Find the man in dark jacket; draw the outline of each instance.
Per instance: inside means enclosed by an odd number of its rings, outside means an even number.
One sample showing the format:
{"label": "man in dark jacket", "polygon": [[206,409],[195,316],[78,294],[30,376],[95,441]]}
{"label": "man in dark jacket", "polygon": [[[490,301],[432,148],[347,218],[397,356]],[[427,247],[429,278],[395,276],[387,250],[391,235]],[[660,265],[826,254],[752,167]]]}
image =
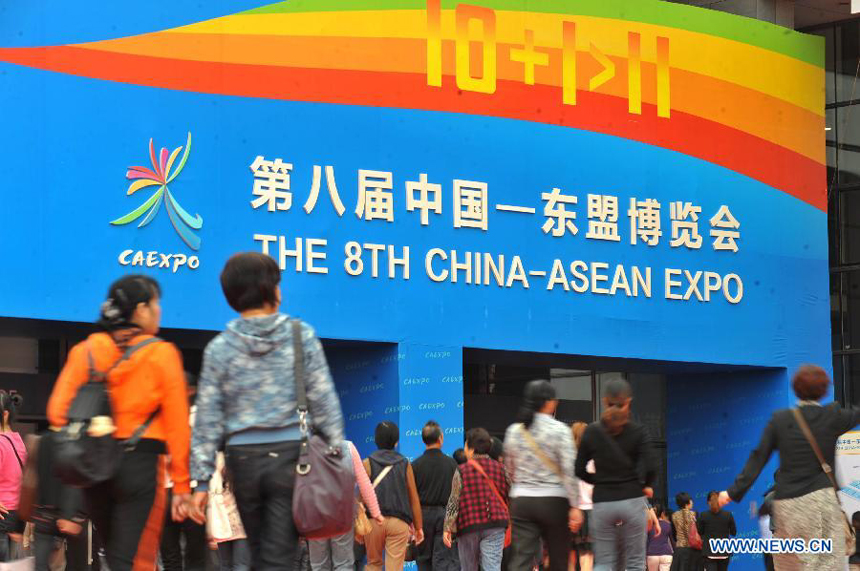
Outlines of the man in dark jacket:
{"label": "man in dark jacket", "polygon": [[423,527],[425,540],[418,549],[416,561],[419,571],[457,571],[459,567],[455,551],[444,546],[442,537],[446,505],[451,492],[452,479],[457,469],[457,463],[441,451],[445,437],[439,424],[431,420],[426,423],[422,431],[422,439],[426,447],[425,453],[413,462],[413,470],[423,516]]}
{"label": "man in dark jacket", "polygon": [[698,518],[696,524],[703,543],[702,552],[706,571],[727,571],[729,562],[730,554],[726,553],[718,553],[711,550],[710,539],[727,539],[737,534],[736,525],[732,513],[721,509],[719,505],[719,491],[709,491],[708,497],[709,510],[701,513]]}

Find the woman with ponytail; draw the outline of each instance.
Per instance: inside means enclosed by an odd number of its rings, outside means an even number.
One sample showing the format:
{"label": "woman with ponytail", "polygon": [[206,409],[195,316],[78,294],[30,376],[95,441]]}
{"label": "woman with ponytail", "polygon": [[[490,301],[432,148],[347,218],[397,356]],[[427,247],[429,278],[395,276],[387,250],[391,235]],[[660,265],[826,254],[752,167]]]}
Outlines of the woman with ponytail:
{"label": "woman with ponytail", "polygon": [[27,460],[27,452],[23,441],[19,433],[13,431],[12,426],[15,420],[16,414],[23,401],[21,395],[0,390],[0,446],[0,518],[0,562],[5,562],[12,559],[12,541],[10,537],[23,532],[24,523],[17,518],[17,512],[24,466]]}
{"label": "woman with ponytail", "polygon": [[[645,426],[629,420],[632,389],[624,379],[613,379],[606,384],[602,399],[604,411],[599,421],[588,426],[583,435],[576,459],[576,476],[593,485],[593,506],[589,523],[594,552],[595,571],[613,571],[617,569],[646,569],[646,540],[647,524],[646,511],[650,510],[646,498],[653,496],[652,486],[658,472]],[[644,467],[644,480],[640,478],[638,467],[641,463]],[[588,472],[587,466],[593,459],[595,472]],[[619,563],[619,554],[624,560]]]}
{"label": "woman with ponytail", "polygon": [[504,463],[512,482],[510,511],[512,520],[512,554],[508,569],[512,571],[530,571],[535,562],[541,561],[540,545],[542,540],[549,554],[549,571],[567,571],[571,544],[570,530],[577,531],[582,523],[582,514],[577,507],[579,488],[573,470],[576,453],[570,429],[567,425],[553,418],[558,402],[554,387],[547,380],[534,380],[526,386],[523,403],[518,414],[518,422],[507,429],[504,444]]}
{"label": "woman with ponytail", "polygon": [[[155,570],[158,547],[166,509],[171,509],[174,520],[184,520],[186,502],[190,500],[188,461],[190,442],[189,413],[185,377],[179,352],[175,346],[154,337],[161,326],[160,286],[153,278],[130,274],[111,285],[97,324],[102,331],[94,334],[71,350],[48,403],[48,419],[53,427],[66,426],[69,408],[79,389],[92,378],[101,376],[108,386],[113,426],[104,427],[102,434],[113,432],[114,439],[126,440],[142,429],[142,437],[133,449],[125,451],[114,479],[84,490],[86,507],[103,541],[111,571]],[[172,506],[167,506],[165,478],[168,472],[168,453],[170,477],[174,483]]]}

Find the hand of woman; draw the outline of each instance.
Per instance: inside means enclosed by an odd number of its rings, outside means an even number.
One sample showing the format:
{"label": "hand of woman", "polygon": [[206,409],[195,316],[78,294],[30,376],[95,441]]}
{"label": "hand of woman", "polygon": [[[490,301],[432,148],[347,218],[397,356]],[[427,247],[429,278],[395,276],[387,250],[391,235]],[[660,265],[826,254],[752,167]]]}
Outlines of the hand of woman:
{"label": "hand of woman", "polygon": [[384,525],[385,521],[385,519],[384,515],[380,514],[379,515],[373,518],[379,525]]}
{"label": "hand of woman", "polygon": [[171,516],[174,522],[183,522],[188,516],[187,506],[191,498],[190,492],[185,494],[174,494],[172,498],[171,509]]}
{"label": "hand of woman", "polygon": [[582,525],[583,521],[583,515],[581,511],[577,508],[570,508],[569,515],[569,529],[573,532],[578,531]]}
{"label": "hand of woman", "polygon": [[57,519],[57,527],[60,532],[65,535],[70,536],[76,536],[80,534],[82,530],[82,526],[79,524],[69,520],[63,519]]}
{"label": "hand of woman", "polygon": [[444,545],[448,548],[452,548],[453,542],[452,532],[446,531],[443,534],[443,541]]}
{"label": "hand of woman", "polygon": [[192,495],[188,495],[185,504],[185,509],[188,517],[193,521],[199,524],[205,524],[206,520],[206,508],[208,501],[208,492],[196,492]]}

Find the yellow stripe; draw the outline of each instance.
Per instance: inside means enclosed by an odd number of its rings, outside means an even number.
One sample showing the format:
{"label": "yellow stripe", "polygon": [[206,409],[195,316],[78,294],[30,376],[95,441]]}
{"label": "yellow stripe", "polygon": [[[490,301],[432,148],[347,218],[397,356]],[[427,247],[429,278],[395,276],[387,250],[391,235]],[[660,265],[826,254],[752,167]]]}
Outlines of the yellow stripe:
{"label": "yellow stripe", "polygon": [[[657,36],[669,37],[669,61],[670,67],[707,75],[768,94],[823,116],[824,105],[823,69],[778,53],[727,39],[668,27],[603,18],[520,12],[496,11],[496,40],[500,43],[523,43],[526,27],[535,31],[535,46],[562,48],[562,21],[575,21],[577,25],[576,43],[578,51],[588,52],[590,42],[609,56],[626,57],[628,52],[628,31],[641,34],[641,61],[657,63]],[[252,34],[333,37],[426,38],[426,13],[422,10],[393,10],[382,12],[356,11],[305,13],[234,15],[182,27],[172,31],[183,33]],[[455,39],[454,10],[445,10],[442,14],[442,39]],[[808,85],[822,85],[821,90],[797,89]]]}

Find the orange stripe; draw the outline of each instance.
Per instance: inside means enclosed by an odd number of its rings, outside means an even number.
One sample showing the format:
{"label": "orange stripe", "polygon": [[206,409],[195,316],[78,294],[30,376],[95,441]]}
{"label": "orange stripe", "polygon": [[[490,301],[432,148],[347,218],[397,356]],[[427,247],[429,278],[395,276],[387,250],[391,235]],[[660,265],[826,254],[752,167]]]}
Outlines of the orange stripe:
{"label": "orange stripe", "polygon": [[[409,73],[424,73],[426,68],[426,41],[419,39],[342,38],[338,37],[316,38],[287,36],[162,33],[85,44],[81,48],[173,59],[179,53],[185,60],[271,66]],[[823,164],[825,160],[825,148],[818,141],[823,129],[823,117],[760,92],[705,75],[674,68],[670,70],[671,80],[670,96],[672,109],[726,125],[780,145]],[[657,81],[669,81],[664,72],[658,75],[655,64],[642,60],[640,77],[642,102],[654,105],[658,103]],[[550,56],[550,65],[536,68],[536,84],[561,87],[562,61],[560,49],[539,48]],[[616,64],[616,76],[595,92],[620,97],[628,97],[628,63],[626,58],[609,58]],[[497,64],[499,80],[523,81],[523,64],[499,57]],[[580,56],[576,71],[579,86],[587,86],[589,79],[603,69],[593,58]],[[454,42],[443,40],[442,71],[443,75],[454,75]],[[514,46],[499,43],[499,53],[506,53]],[[670,104],[664,96],[659,103],[664,108]]]}
{"label": "orange stripe", "polygon": [[133,571],[153,571],[156,567],[158,549],[166,515],[166,504],[167,490],[165,486],[165,479],[167,467],[167,456],[159,455],[157,462],[157,468],[156,489],[154,501],[138,545],[138,548],[133,561]]}
{"label": "orange stripe", "polygon": [[[0,59],[40,68],[109,80],[178,90],[250,97],[398,108],[421,109],[510,118],[571,127],[620,137],[675,151],[722,166],[803,200],[822,210],[826,208],[825,166],[763,139],[684,113],[673,113],[670,120],[658,118],[654,105],[643,106],[643,115],[630,116],[625,98],[581,91],[578,106],[562,105],[560,88],[541,86],[526,86],[519,82],[500,81],[493,97],[458,90],[452,78],[446,77],[443,88],[428,88],[424,74],[402,74],[310,69],[198,62],[116,54],[78,48],[59,47],[55,48],[0,48]],[[824,146],[823,128],[817,138]]]}

